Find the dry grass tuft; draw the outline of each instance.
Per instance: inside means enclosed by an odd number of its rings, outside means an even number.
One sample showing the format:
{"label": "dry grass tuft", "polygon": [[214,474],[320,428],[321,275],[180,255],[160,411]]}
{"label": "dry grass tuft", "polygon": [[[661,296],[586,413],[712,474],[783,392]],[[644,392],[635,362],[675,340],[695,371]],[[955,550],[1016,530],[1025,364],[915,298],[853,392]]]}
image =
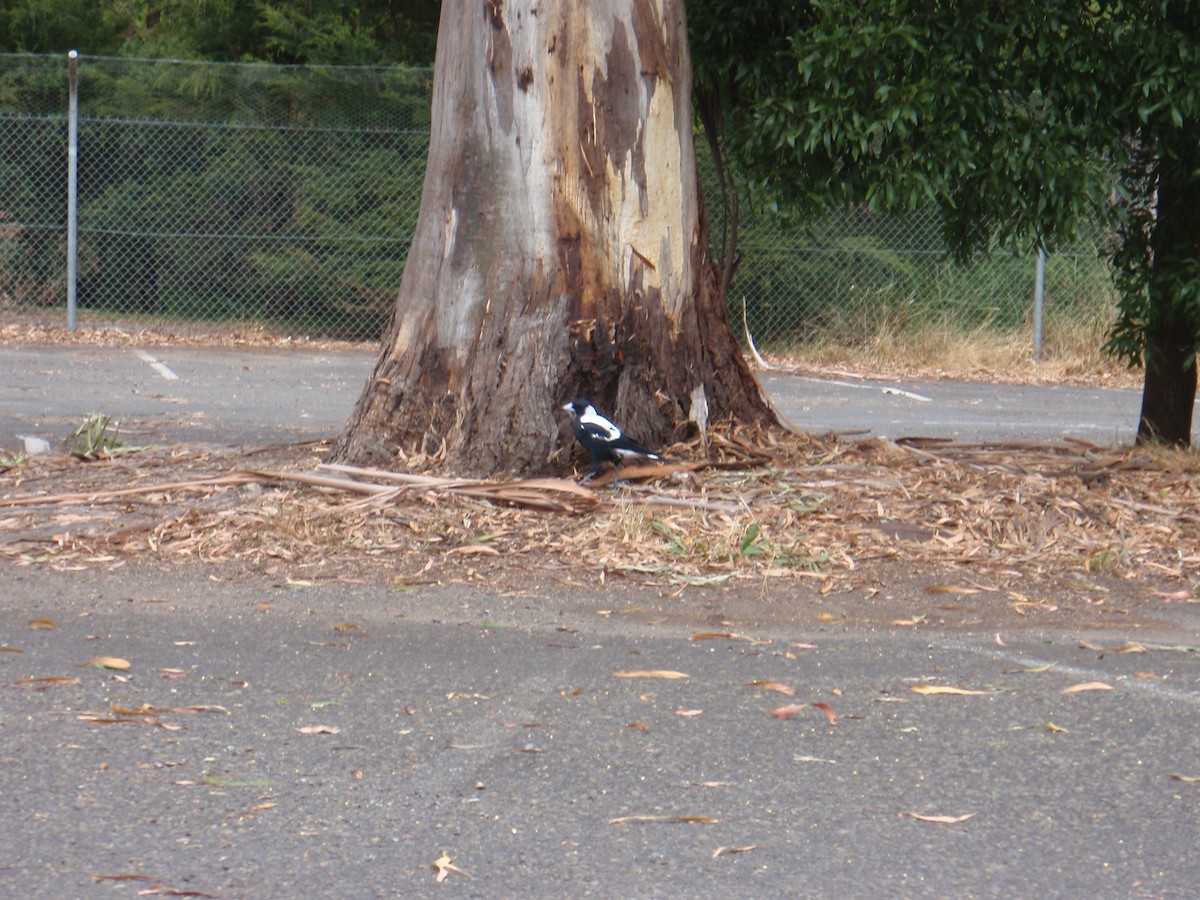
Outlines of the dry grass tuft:
{"label": "dry grass tuft", "polygon": [[1099,320],[1064,319],[1047,323],[1040,362],[1034,362],[1031,326],[1016,332],[1002,332],[987,326],[967,330],[950,321],[895,329],[885,321],[852,346],[843,343],[817,342],[764,354],[769,363],[783,367],[842,371],[908,378],[957,378],[1018,383],[1066,383],[1134,387],[1141,383],[1141,371],[1130,369],[1104,350],[1110,322]]}

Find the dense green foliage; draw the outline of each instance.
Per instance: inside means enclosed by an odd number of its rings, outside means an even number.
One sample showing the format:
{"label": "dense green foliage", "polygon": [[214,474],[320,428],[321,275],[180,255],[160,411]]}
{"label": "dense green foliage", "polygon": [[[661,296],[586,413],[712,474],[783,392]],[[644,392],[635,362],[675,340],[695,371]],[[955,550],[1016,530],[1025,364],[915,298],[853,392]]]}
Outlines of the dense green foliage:
{"label": "dense green foliage", "polygon": [[[193,318],[285,319],[310,333],[358,337],[378,334],[392,307],[418,210],[429,135],[431,72],[417,69],[253,66],[80,57],[80,104],[78,301],[81,307]],[[26,111],[4,116],[6,139],[0,143],[0,177],[8,187],[0,216],[0,290],[7,301],[29,306],[62,304],[64,291],[65,159],[65,65],[61,57],[8,57],[0,71],[0,97],[6,107]]]}
{"label": "dense green foliage", "polygon": [[357,65],[378,64],[431,65],[440,5],[436,0],[159,0],[1,0],[0,5],[0,52],[63,53],[72,48],[84,54],[228,61]]}
{"label": "dense green foliage", "polygon": [[[427,0],[0,0],[0,52],[57,54],[59,59],[10,58],[0,74],[0,111],[9,130],[0,167],[6,187],[0,225],[8,229],[0,246],[0,292],[11,301],[36,304],[62,303],[65,158],[62,151],[67,89],[62,56],[69,48],[81,52],[79,303],[96,308],[136,307],[159,314],[209,317],[226,315],[282,317],[320,331],[359,336],[379,331],[392,303],[418,208],[429,127],[429,74],[390,68],[392,64],[431,65],[440,3]],[[307,64],[310,69],[203,65],[199,60]],[[381,66],[356,70],[312,68],[323,64]],[[126,63],[116,57],[165,60],[158,65]]]}
{"label": "dense green foliage", "polygon": [[1064,0],[1011,0],[981,3],[964,0],[837,0],[738,4],[728,0],[691,0],[688,13],[695,48],[720,60],[696,65],[699,89],[718,93],[722,107],[735,113],[719,125],[722,145],[747,175],[798,207],[861,203],[871,210],[903,213],[932,202],[941,210],[950,247],[963,259],[1000,244],[1053,246],[1074,236],[1083,224],[1099,216],[1111,221],[1115,236],[1110,253],[1123,299],[1111,346],[1132,363],[1145,363],[1147,378],[1139,437],[1188,443],[1196,384],[1196,352],[1200,345],[1200,159],[1200,2],[1172,0],[1142,3]]}

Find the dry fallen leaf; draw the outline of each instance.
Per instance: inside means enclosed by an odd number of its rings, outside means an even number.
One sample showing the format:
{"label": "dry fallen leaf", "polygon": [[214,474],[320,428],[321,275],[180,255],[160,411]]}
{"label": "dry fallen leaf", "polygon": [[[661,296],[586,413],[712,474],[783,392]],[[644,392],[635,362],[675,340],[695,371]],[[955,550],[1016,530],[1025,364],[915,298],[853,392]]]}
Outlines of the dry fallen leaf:
{"label": "dry fallen leaf", "polygon": [[37,617],[29,620],[26,626],[32,630],[53,630],[57,628],[56,624],[52,619],[41,617]]}
{"label": "dry fallen leaf", "polygon": [[1088,691],[1106,691],[1114,689],[1111,686],[1102,682],[1094,681],[1077,684],[1062,689],[1061,693],[1072,693]]}
{"label": "dry fallen leaf", "polygon": [[165,713],[183,713],[220,712],[229,715],[229,710],[225,707],[217,705],[200,705],[181,707],[157,707],[147,704],[132,708],[121,707],[114,702],[110,704],[110,709],[113,714],[122,716],[157,715]]}
{"label": "dry fallen leaf", "polygon": [[340,734],[340,728],[335,726],[313,725],[314,726],[297,727],[295,731],[302,734]]}
{"label": "dry fallen leaf", "polygon": [[612,673],[612,677],[623,678],[648,678],[671,679],[689,679],[689,675],[681,672],[668,670],[636,670],[634,671],[620,671]]}
{"label": "dry fallen leaf", "polygon": [[469,878],[471,877],[467,872],[458,867],[453,865],[452,858],[447,853],[443,852],[441,856],[432,864],[436,871],[435,881],[439,883],[443,882],[448,876],[450,872],[455,872]]}
{"label": "dry fallen leaf", "polygon": [[757,845],[749,845],[738,847],[722,846],[715,849],[710,858],[716,858],[723,854],[733,854],[749,852],[755,849]]}
{"label": "dry fallen leaf", "polygon": [[984,691],[963,689],[954,687],[938,685],[919,684],[911,687],[910,690],[919,694],[929,695],[936,694],[945,694],[971,696],[983,695],[989,692]]}
{"label": "dry fallen leaf", "polygon": [[675,715],[686,717],[694,717],[702,715],[703,710],[699,709],[679,709],[675,711]]}
{"label": "dry fallen leaf", "polygon": [[935,584],[924,588],[926,594],[943,593],[963,595],[971,595],[980,593],[980,589],[948,584]]}
{"label": "dry fallen leaf", "polygon": [[1179,774],[1171,774],[1171,779],[1186,783],[1200,783],[1200,776],[1187,776]]}
{"label": "dry fallen leaf", "polygon": [[836,712],[827,704],[820,702],[815,702],[809,705],[824,712],[828,719],[831,726],[836,724],[838,716]]}
{"label": "dry fallen leaf", "polygon": [[715,818],[703,816],[680,816],[658,815],[632,815],[610,819],[608,824],[635,823],[651,823],[658,822],[681,823],[715,824],[720,821]]}
{"label": "dry fallen leaf", "polygon": [[33,677],[20,680],[12,683],[11,687],[23,687],[37,685],[43,685],[47,686],[55,684],[79,684],[80,682],[78,678],[60,676],[48,676],[44,677]]}
{"label": "dry fallen leaf", "polygon": [[765,690],[774,691],[789,696],[794,695],[796,691],[792,687],[776,681],[768,681],[757,680],[746,683],[746,686],[750,686],[759,687]]}
{"label": "dry fallen leaf", "polygon": [[132,666],[128,661],[120,658],[102,656],[93,658],[85,662],[80,664],[76,667],[93,667],[120,670],[127,670]]}
{"label": "dry fallen leaf", "polygon": [[448,550],[446,554],[463,555],[483,555],[496,556],[500,555],[500,551],[496,548],[491,546],[479,544],[471,544],[462,546]]}
{"label": "dry fallen leaf", "polygon": [[338,632],[344,632],[356,630],[360,627],[356,624],[352,623],[338,623],[333,626],[333,629]]}
{"label": "dry fallen leaf", "polygon": [[215,898],[215,895],[196,890],[175,889],[161,885],[156,885],[138,892],[138,896],[171,896],[186,897]]}
{"label": "dry fallen leaf", "polygon": [[636,721],[628,723],[627,727],[639,730],[643,732],[649,732],[650,728],[646,723]]}
{"label": "dry fallen leaf", "polygon": [[156,710],[147,704],[143,704],[141,707],[133,708],[122,707],[114,702],[110,704],[110,711],[117,716],[147,716],[154,715]]}
{"label": "dry fallen leaf", "polygon": [[959,816],[927,815],[912,812],[904,812],[904,816],[916,819],[921,821],[942,824],[955,824],[969,819],[975,815],[975,813],[971,813]]}
{"label": "dry fallen leaf", "polygon": [[1121,653],[1142,653],[1147,652],[1146,646],[1135,642],[1127,642],[1120,647],[1114,649],[1112,652]]}
{"label": "dry fallen leaf", "polygon": [[790,704],[788,705],[779,707],[772,710],[771,715],[776,718],[781,719],[787,719],[793,717],[804,708],[798,704]]}
{"label": "dry fallen leaf", "polygon": [[1163,592],[1156,590],[1150,590],[1151,594],[1163,599],[1168,602],[1177,601],[1190,601],[1196,598],[1190,589],[1185,588],[1172,592]]}
{"label": "dry fallen leaf", "polygon": [[1051,670],[1055,667],[1056,663],[1050,663],[1046,664],[1019,669],[1004,670],[1004,674],[1039,674],[1047,672]]}

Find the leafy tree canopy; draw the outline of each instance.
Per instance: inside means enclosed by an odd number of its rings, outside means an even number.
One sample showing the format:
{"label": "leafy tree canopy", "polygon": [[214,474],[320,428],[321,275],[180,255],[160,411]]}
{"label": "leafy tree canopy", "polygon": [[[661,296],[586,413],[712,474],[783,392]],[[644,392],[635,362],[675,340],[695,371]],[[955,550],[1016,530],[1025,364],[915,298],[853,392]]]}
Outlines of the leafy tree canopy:
{"label": "leafy tree canopy", "polygon": [[321,64],[432,64],[440,4],[437,0],[237,0],[70,0],[6,0],[0,7],[0,50],[37,53],[61,53],[74,48],[85,54],[166,57],[220,61],[255,61]]}
{"label": "leafy tree canopy", "polygon": [[99,10],[94,0],[5,0],[0,6],[0,50],[7,52],[63,52],[76,47],[94,47],[93,53],[104,54],[117,52],[132,19],[119,3],[104,4]]}
{"label": "leafy tree canopy", "polygon": [[697,94],[716,93],[729,118],[720,123],[724,148],[748,173],[797,206],[863,203],[878,211],[903,212],[931,202],[942,210],[950,247],[962,259],[1000,242],[1049,246],[1069,238],[1089,216],[1111,217],[1115,233],[1113,260],[1123,301],[1111,346],[1133,363],[1147,365],[1147,387],[1139,436],[1188,442],[1195,387],[1195,354],[1200,341],[1200,159],[1200,2],[1179,0],[1136,3],[1068,0],[856,0],[771,3],[691,0],[689,14],[697,62]]}

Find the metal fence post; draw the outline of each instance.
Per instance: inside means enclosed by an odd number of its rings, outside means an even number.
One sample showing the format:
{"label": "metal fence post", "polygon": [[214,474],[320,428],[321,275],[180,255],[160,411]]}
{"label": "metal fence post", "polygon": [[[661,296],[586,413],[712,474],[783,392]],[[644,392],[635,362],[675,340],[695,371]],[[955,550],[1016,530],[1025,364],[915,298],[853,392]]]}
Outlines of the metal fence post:
{"label": "metal fence post", "polygon": [[1041,362],[1043,336],[1043,311],[1046,253],[1044,247],[1039,245],[1036,259],[1033,324],[1033,357],[1035,362]]}
{"label": "metal fence post", "polygon": [[66,277],[67,303],[67,328],[73,332],[77,329],[76,313],[77,261],[77,236],[78,118],[77,51],[72,50],[68,52],[69,68],[69,89],[68,112],[67,243]]}

